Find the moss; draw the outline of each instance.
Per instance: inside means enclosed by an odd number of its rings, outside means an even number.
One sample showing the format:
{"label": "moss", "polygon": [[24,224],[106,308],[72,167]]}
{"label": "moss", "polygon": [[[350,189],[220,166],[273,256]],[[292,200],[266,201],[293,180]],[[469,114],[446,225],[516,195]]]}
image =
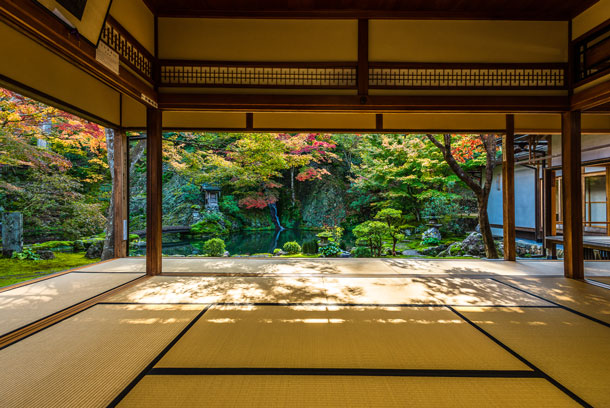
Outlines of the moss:
{"label": "moss", "polygon": [[0,258],[0,286],[6,286],[32,279],[48,274],[89,264],[100,261],[97,259],[88,259],[84,257],[84,252],[79,253],[56,253],[55,259],[34,261],[25,260],[21,261],[8,258]]}
{"label": "moss", "polygon": [[32,244],[31,247],[33,250],[46,249],[53,249],[61,247],[71,247],[74,245],[74,241],[47,241],[47,242]]}

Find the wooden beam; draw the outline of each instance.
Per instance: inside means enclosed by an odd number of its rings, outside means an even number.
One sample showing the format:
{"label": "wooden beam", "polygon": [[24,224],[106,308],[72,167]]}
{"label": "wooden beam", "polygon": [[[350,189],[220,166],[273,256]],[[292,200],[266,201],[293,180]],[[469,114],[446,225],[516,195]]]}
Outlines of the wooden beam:
{"label": "wooden beam", "polygon": [[296,110],[311,111],[365,111],[378,113],[396,111],[437,112],[535,112],[560,113],[569,109],[568,96],[442,96],[420,95],[396,95],[390,96],[368,95],[366,104],[362,104],[361,97],[357,95],[294,95],[272,94],[204,94],[182,93],[165,93],[159,95],[159,108],[164,110],[181,111],[227,111],[292,111]]}
{"label": "wooden beam", "polygon": [[575,111],[562,113],[562,168],[563,192],[562,196],[563,210],[564,259],[564,275],[569,278],[578,279],[584,279],[582,208],[583,210],[582,195],[581,164],[581,112]]}
{"label": "wooden beam", "polygon": [[142,93],[156,101],[158,95],[142,80],[123,66],[119,66],[119,76],[111,71],[96,60],[96,49],[92,45],[73,34],[71,30],[54,16],[35,3],[30,1],[0,0],[0,21],[4,21],[18,31],[31,38],[43,46],[114,89],[140,101]]}
{"label": "wooden beam", "polygon": [[114,167],[112,170],[114,173],[113,183],[114,182],[113,190],[114,214],[114,257],[119,258],[128,257],[128,231],[126,231],[127,218],[128,214],[127,209],[127,190],[128,186],[127,181],[127,141],[126,132],[120,128],[114,131]]}
{"label": "wooden beam", "polygon": [[369,69],[369,19],[360,19],[358,22],[358,67],[357,71],[358,85],[358,95],[363,96],[368,95]]}
{"label": "wooden beam", "polygon": [[162,271],[162,115],[160,110],[152,108],[147,108],[147,202],[146,249],[146,271],[147,275],[159,275]]}
{"label": "wooden beam", "polygon": [[503,207],[503,228],[504,250],[504,259],[508,261],[516,261],[516,250],[515,209],[514,184],[514,115],[510,114],[506,116],[506,130],[502,140],[502,177]]}
{"label": "wooden beam", "polygon": [[382,130],[384,129],[383,120],[383,114],[378,113],[377,115],[376,113],[376,130]]}

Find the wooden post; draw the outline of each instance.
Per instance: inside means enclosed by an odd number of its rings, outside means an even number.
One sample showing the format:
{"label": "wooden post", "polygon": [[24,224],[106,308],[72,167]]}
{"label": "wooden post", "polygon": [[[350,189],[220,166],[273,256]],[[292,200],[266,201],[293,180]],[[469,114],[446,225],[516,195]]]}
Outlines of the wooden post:
{"label": "wooden post", "polygon": [[562,189],[563,217],[564,275],[569,278],[578,279],[584,279],[583,239],[582,212],[583,207],[582,196],[581,157],[581,112],[575,111],[562,113],[562,176],[563,184]]}
{"label": "wooden post", "polygon": [[506,132],[502,140],[502,181],[503,203],[503,229],[504,251],[504,259],[508,261],[516,261],[516,251],[515,208],[514,185],[514,115],[506,115]]}
{"label": "wooden post", "polygon": [[159,275],[162,271],[162,115],[160,110],[148,107],[147,110],[147,207],[146,246],[147,250],[146,255],[146,271],[147,275]]}
{"label": "wooden post", "polygon": [[369,29],[369,19],[358,19],[358,68],[357,72],[358,84],[358,95],[363,96],[368,95],[369,65],[368,57],[369,59]]}
{"label": "wooden post", "polygon": [[[553,195],[554,191],[553,187],[555,172],[549,169],[545,169],[543,175],[543,218],[543,240],[544,254],[547,255],[546,237],[554,235],[552,227],[555,221],[555,214],[554,212],[555,208],[553,203],[554,199]],[[554,245],[551,245],[550,249],[553,249]]]}
{"label": "wooden post", "polygon": [[128,213],[127,208],[127,191],[128,187],[127,176],[127,151],[128,147],[126,133],[123,129],[119,129],[114,132],[114,169],[113,167],[114,176],[113,180],[114,184],[113,188],[114,214],[114,256],[120,258],[128,256],[128,232],[126,229]]}
{"label": "wooden post", "polygon": [[606,200],[606,235],[610,235],[610,198],[610,166],[606,166],[605,184]]}

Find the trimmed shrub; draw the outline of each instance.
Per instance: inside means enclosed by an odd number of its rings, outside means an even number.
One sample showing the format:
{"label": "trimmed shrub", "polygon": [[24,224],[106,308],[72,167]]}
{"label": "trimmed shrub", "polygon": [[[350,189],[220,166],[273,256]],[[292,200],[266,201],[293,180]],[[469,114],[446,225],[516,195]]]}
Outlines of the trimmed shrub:
{"label": "trimmed shrub", "polygon": [[313,240],[309,240],[311,241],[305,241],[303,244],[302,249],[302,253],[304,254],[313,255],[318,254],[318,246],[317,241]]}
{"label": "trimmed shrub", "polygon": [[359,258],[367,258],[372,257],[371,251],[370,248],[362,246],[357,246],[353,248],[351,252],[352,256]]}
{"label": "trimmed shrub", "polygon": [[294,241],[289,241],[291,242],[286,242],[283,247],[284,251],[291,255],[297,254],[301,252],[301,247],[298,243]]}
{"label": "trimmed shrub", "polygon": [[273,251],[273,255],[275,255],[279,254],[282,250],[279,248],[275,248]]}
{"label": "trimmed shrub", "polygon": [[204,242],[203,249],[207,256],[212,256],[219,257],[224,255],[225,251],[225,243],[222,239],[218,238],[213,238]]}
{"label": "trimmed shrub", "polygon": [[321,246],[318,251],[321,256],[325,257],[336,257],[340,252],[341,254],[341,250],[337,243],[333,241],[329,242],[326,246]]}

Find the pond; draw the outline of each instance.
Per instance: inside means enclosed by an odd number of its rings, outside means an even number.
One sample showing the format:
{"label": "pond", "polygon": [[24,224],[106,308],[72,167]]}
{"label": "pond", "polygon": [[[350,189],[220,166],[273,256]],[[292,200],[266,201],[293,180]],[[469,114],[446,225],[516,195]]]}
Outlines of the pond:
{"label": "pond", "polygon": [[[227,251],[232,255],[251,255],[261,253],[272,253],[274,249],[283,247],[286,242],[295,241],[301,245],[306,241],[318,239],[316,236],[320,231],[316,231],[295,229],[287,229],[280,231],[240,231],[221,238],[225,241]],[[203,255],[203,243],[210,237],[180,237],[180,234],[174,233],[164,233],[162,243],[162,254],[169,256],[174,256]],[[130,248],[130,256],[136,256],[145,255],[146,247]],[[343,239],[349,247],[353,246],[354,238],[350,232],[346,232]]]}

